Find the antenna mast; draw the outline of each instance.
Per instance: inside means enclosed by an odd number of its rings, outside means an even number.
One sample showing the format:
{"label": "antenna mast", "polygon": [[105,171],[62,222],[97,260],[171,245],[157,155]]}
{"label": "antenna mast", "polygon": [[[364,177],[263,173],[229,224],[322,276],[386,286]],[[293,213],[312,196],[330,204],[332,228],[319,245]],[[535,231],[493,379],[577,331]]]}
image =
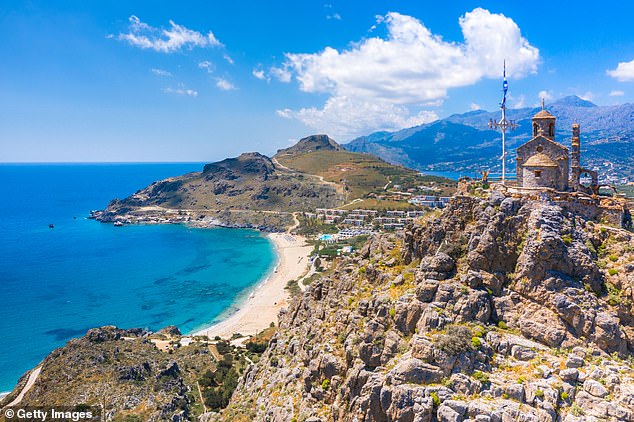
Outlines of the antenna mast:
{"label": "antenna mast", "polygon": [[503,83],[503,100],[500,105],[502,115],[501,119],[498,123],[491,118],[488,125],[492,129],[500,129],[502,133],[502,154],[501,158],[502,162],[502,175],[501,180],[503,185],[505,185],[506,161],[506,152],[505,143],[506,131],[515,129],[519,126],[514,121],[506,119],[506,97],[508,89],[508,83],[506,77],[505,61],[504,60]]}

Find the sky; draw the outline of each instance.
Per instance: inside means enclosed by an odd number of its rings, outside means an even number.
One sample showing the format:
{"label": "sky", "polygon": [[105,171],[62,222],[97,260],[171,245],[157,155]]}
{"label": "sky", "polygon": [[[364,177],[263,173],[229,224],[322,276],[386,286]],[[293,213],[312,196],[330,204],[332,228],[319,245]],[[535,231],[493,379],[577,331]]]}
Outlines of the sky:
{"label": "sky", "polygon": [[270,155],[310,134],[325,133],[342,143],[378,130],[398,130],[475,109],[495,110],[500,102],[503,61],[507,63],[510,109],[538,105],[543,96],[547,102],[573,94],[603,106],[634,101],[634,34],[630,29],[634,3],[606,0],[601,2],[435,1],[324,0],[320,1],[189,1],[185,2],[118,0],[107,1],[0,1],[0,162],[126,162],[213,161],[252,150]]}

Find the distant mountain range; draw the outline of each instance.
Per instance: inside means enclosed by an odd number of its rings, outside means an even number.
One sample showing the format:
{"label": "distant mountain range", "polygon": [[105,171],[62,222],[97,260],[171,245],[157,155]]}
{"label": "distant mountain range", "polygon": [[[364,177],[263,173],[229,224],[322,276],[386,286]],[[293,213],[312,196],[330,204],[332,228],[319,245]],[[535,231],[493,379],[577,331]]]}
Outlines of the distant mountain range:
{"label": "distant mountain range", "polygon": [[[420,170],[451,171],[474,173],[486,168],[494,172],[500,171],[501,134],[488,128],[489,119],[499,120],[501,113],[479,110],[455,115],[434,122],[394,132],[378,132],[355,139],[343,146],[350,151],[372,153],[391,163],[400,164]],[[556,141],[570,147],[571,125],[576,120],[581,126],[582,161],[585,166],[598,169],[605,178],[634,178],[634,103],[610,106],[599,106],[575,96],[568,96],[549,105],[545,108],[557,117]],[[513,169],[515,161],[515,148],[531,138],[531,118],[541,108],[508,109],[507,118],[513,120],[519,125],[517,129],[507,134],[507,144],[509,155],[507,168]]]}

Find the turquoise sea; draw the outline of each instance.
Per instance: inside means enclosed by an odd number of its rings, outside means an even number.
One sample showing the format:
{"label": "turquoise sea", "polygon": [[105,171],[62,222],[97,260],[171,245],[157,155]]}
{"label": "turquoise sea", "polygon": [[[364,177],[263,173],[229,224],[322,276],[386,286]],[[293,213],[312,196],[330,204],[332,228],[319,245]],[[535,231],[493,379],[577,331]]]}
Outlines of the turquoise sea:
{"label": "turquoise sea", "polygon": [[227,229],[193,229],[179,225],[115,227],[85,218],[91,210],[104,208],[110,199],[125,197],[155,180],[201,169],[203,164],[0,164],[0,340],[0,392],[12,389],[21,375],[40,361],[51,351],[73,337],[82,336],[91,326],[114,325],[125,328],[138,327],[156,330],[168,325],[176,325],[185,333],[201,328],[228,311],[237,299],[247,294],[272,268],[276,259],[272,243],[256,231]]}

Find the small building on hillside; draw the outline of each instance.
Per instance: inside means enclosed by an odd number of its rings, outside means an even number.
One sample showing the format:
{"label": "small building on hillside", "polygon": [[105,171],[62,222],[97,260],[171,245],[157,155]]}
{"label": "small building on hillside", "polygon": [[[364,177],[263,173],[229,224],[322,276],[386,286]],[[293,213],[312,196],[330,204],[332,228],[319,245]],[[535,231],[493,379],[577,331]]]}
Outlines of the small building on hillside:
{"label": "small building on hillside", "polygon": [[[516,170],[517,180],[520,186],[528,188],[550,188],[560,191],[580,191],[588,193],[596,193],[598,189],[598,181],[597,172],[581,167],[580,158],[580,127],[576,122],[572,126],[572,155],[567,147],[555,141],[555,129],[556,117],[546,110],[542,102],[542,110],[535,114],[532,120],[532,139],[517,148],[516,153]],[[588,175],[591,181],[589,186],[583,186],[580,179],[584,175]]]}

